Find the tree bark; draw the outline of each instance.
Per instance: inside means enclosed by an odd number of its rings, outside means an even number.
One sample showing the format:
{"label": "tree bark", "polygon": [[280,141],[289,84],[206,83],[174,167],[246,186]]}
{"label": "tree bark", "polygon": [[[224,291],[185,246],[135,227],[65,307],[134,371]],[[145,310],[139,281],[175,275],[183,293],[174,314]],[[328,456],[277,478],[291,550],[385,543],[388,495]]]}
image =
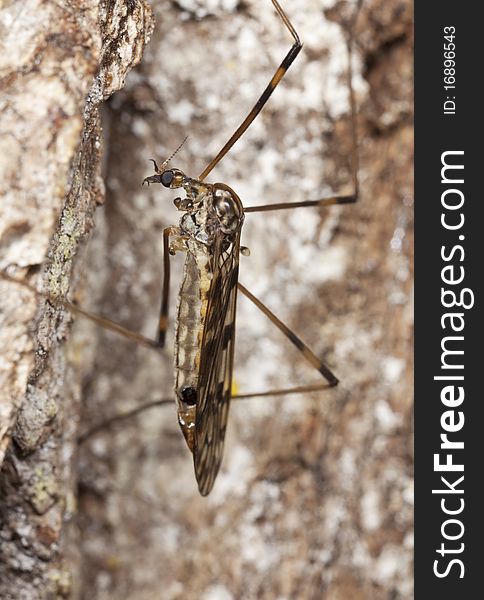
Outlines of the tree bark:
{"label": "tree bark", "polygon": [[[2,92],[0,153],[2,197],[0,226],[1,268],[20,279],[42,287],[53,299],[75,289],[79,275],[79,256],[93,225],[94,207],[104,201],[104,186],[101,174],[102,131],[99,110],[103,102],[123,84],[128,70],[138,62],[152,29],[151,9],[145,2],[42,2],[32,0],[21,3],[8,3],[1,8],[1,88]],[[2,281],[1,310],[2,365],[0,450],[5,456],[2,473],[1,504],[0,596],[5,599],[66,597],[79,590],[77,534],[72,524],[76,509],[76,435],[80,406],[80,382],[74,363],[66,355],[66,344],[71,318],[51,301],[40,302],[33,294],[19,286]]]}
{"label": "tree bark", "polygon": [[[191,460],[171,407],[155,408],[89,437],[76,450],[74,438],[109,416],[131,410],[152,399],[173,397],[172,359],[168,348],[161,356],[77,319],[68,344],[56,345],[69,335],[72,318],[48,304],[39,309],[33,338],[37,352],[34,366],[16,367],[18,355],[29,357],[29,336],[11,333],[17,347],[7,372],[20,406],[27,376],[30,389],[16,420],[14,442],[5,461],[3,512],[7,532],[5,581],[34,586],[35,576],[52,583],[53,593],[85,598],[188,599],[378,599],[412,597],[412,105],[411,4],[406,0],[365,0],[356,25],[354,72],[358,111],[361,202],[327,210],[300,209],[293,212],[246,214],[242,243],[251,249],[251,257],[241,257],[240,280],[331,365],[342,383],[328,393],[232,403],[222,471],[209,498],[198,496]],[[86,92],[88,100],[102,87],[85,114],[97,116],[77,136],[66,170],[67,208],[61,214],[42,273],[45,289],[54,294],[76,289],[79,303],[152,338],[156,330],[161,290],[161,229],[179,221],[170,192],[159,186],[140,188],[144,177],[153,173],[149,158],[164,160],[188,133],[190,137],[171,163],[195,178],[245,117],[292,43],[269,1],[181,0],[154,4],[156,27],[140,67],[102,113],[106,134],[103,178],[99,168],[99,103],[109,95],[99,83]],[[234,187],[246,205],[311,199],[351,191],[351,141],[345,72],[344,24],[354,3],[286,0],[283,4],[305,46],[257,120],[208,178]],[[238,302],[235,379],[240,393],[319,382],[318,376],[264,317],[241,296]],[[125,39],[107,17],[97,18],[94,7],[92,22],[99,22],[92,68],[127,57],[112,40]],[[131,65],[140,51],[152,23],[146,8],[141,20],[141,4],[126,3],[128,14],[137,14]],[[37,546],[23,532],[24,525],[51,541],[43,565],[17,569],[24,556],[37,556]],[[43,263],[55,215],[44,243],[25,265],[8,255],[2,266],[18,264],[30,279],[39,276],[25,267]],[[16,314],[33,300],[18,288],[13,292],[11,328],[32,319]],[[21,165],[35,165],[35,175],[59,181],[44,151]],[[13,249],[34,228],[21,222],[8,230]],[[172,318],[183,257],[173,258]],[[95,213],[96,225],[85,253],[85,240],[93,222],[93,206],[103,200],[103,180],[106,187],[106,204]],[[39,489],[45,512],[33,509]],[[80,262],[85,263],[85,285],[80,286]],[[72,264],[72,257],[80,246],[83,259]]]}

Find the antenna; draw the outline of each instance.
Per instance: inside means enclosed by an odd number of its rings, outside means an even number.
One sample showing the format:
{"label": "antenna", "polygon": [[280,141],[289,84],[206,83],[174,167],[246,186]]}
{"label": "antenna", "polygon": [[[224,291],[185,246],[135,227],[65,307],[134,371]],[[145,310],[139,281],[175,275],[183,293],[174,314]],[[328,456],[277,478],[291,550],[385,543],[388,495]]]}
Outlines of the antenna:
{"label": "antenna", "polygon": [[156,169],[157,172],[163,172],[170,161],[178,152],[182,147],[185,143],[188,138],[188,134],[181,143],[171,155],[162,163],[161,170]]}

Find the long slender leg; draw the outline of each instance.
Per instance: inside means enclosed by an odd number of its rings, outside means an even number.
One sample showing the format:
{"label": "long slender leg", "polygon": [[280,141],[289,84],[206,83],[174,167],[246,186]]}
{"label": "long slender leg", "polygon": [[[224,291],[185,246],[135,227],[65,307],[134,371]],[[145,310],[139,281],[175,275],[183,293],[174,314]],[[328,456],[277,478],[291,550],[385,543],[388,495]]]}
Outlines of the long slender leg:
{"label": "long slender leg", "polygon": [[357,201],[357,195],[349,195],[347,196],[337,196],[316,200],[296,202],[280,203],[250,207],[244,207],[244,213],[270,211],[290,209],[302,207],[325,207],[333,205],[353,203]]}
{"label": "long slender leg", "polygon": [[357,117],[355,93],[352,83],[353,79],[353,48],[356,22],[364,0],[358,0],[357,4],[347,29],[347,36],[346,40],[348,59],[347,80],[349,92],[349,98],[351,117],[352,147],[352,170],[354,190],[356,199],[358,199],[359,191],[359,166],[358,143]]}
{"label": "long slender leg", "polygon": [[234,400],[244,400],[262,397],[272,397],[283,396],[293,394],[309,393],[324,390],[335,386],[327,383],[325,384],[318,384],[288,388],[271,390],[262,392],[255,392],[244,394],[237,394],[231,397]]}
{"label": "long slender leg", "polygon": [[[352,152],[352,180],[354,193],[349,195],[338,195],[318,200],[255,206],[243,208],[245,213],[292,209],[302,207],[326,207],[332,205],[353,203],[358,200],[359,192],[359,175],[358,138],[356,103],[352,82],[353,78],[353,54],[354,30],[356,22],[363,0],[358,0],[357,5],[346,30],[346,40],[348,60],[347,73],[348,95],[350,108],[351,122]],[[316,357],[276,316],[239,283],[239,289],[261,309],[270,319],[301,351],[307,360],[321,372],[331,385],[336,385],[338,381],[329,368]],[[306,391],[315,391],[319,389],[324,389],[324,386],[304,386],[285,390],[273,390],[260,394],[250,394],[238,396],[242,398],[249,398],[262,395],[266,396],[284,395],[288,393],[298,393]]]}
{"label": "long slender leg", "polygon": [[352,167],[352,180],[354,193],[349,195],[338,195],[318,200],[313,200],[297,202],[280,203],[268,205],[263,205],[243,208],[245,213],[281,210],[303,207],[326,207],[331,205],[355,203],[358,199],[359,193],[359,176],[358,141],[357,120],[356,103],[354,91],[352,83],[353,75],[353,67],[352,69],[353,55],[354,27],[359,10],[363,0],[359,0],[355,12],[348,27],[346,40],[348,60],[347,73],[348,95],[351,119],[352,155],[351,163]]}
{"label": "long slender leg", "polygon": [[97,423],[79,435],[76,443],[81,444],[94,435],[109,428],[118,423],[129,419],[151,408],[166,405],[171,405],[175,402],[174,398],[169,398],[165,399],[160,399],[145,403],[131,410],[113,415]]}
{"label": "long slender leg", "polygon": [[292,24],[277,0],[271,0],[277,12],[294,39],[294,43],[272,78],[268,85],[255,105],[241,124],[219,152],[205,168],[199,177],[199,181],[203,181],[206,177],[220,161],[229,151],[236,142],[244,133],[257,116],[271,95],[298,54],[302,47],[299,37]]}
{"label": "long slender leg", "polygon": [[[164,349],[168,319],[170,274],[170,254],[174,254],[178,250],[184,249],[184,238],[180,235],[180,231],[178,227],[168,227],[163,230],[163,272],[164,270],[162,293],[162,299],[158,329],[157,341],[149,339],[142,335],[132,331],[111,320],[82,309],[65,299],[59,298],[54,298],[47,293],[39,291],[25,281],[19,280],[4,271],[0,271],[0,278],[22,286],[30,291],[37,296],[48,300],[55,304],[59,305],[73,313],[80,315],[103,327],[121,335],[124,337],[148,347]],[[170,237],[174,237],[173,243],[170,245]]]}
{"label": "long slender leg", "polygon": [[[163,348],[165,344],[167,327],[168,327],[169,294],[170,288],[170,255],[174,254],[177,250],[181,250],[180,241],[183,239],[180,235],[180,229],[177,227],[168,227],[163,230],[163,275],[162,298],[158,328],[157,338],[159,347]],[[175,244],[171,245],[170,240],[171,236],[175,237]]]}
{"label": "long slender leg", "polygon": [[[117,424],[130,419],[143,413],[147,410],[163,406],[173,405],[176,400],[172,397],[152,400],[125,412],[120,412],[100,421],[79,435],[77,439],[78,444],[82,444],[93,436]],[[295,394],[308,393],[315,392],[327,389],[334,386],[328,384],[317,384],[315,385],[301,386],[285,389],[280,389],[262,392],[233,395],[231,399],[236,401],[243,400],[248,400],[261,397],[277,397]]]}
{"label": "long slender leg", "polygon": [[159,343],[148,338],[138,333],[132,331],[113,321],[82,309],[65,299],[61,298],[54,298],[49,294],[38,290],[27,282],[15,278],[4,271],[0,270],[0,278],[23,287],[33,293],[36,297],[46,299],[54,305],[60,306],[68,310],[72,313],[79,315],[130,340],[145,346],[159,350]]}
{"label": "long slender leg", "polygon": [[[356,116],[354,92],[352,86],[352,67],[351,63],[354,25],[362,0],[360,0],[349,28],[347,43],[349,57],[348,78],[352,119],[353,152],[352,154],[354,194],[347,196],[337,196],[320,200],[295,203],[287,203],[246,208],[245,212],[254,212],[314,206],[328,206],[334,204],[343,204],[355,202],[358,197],[358,165]],[[329,384],[302,386],[287,389],[275,390],[259,393],[242,394],[233,396],[235,400],[257,397],[278,396],[289,394],[318,391],[336,385],[338,380],[326,365],[319,360],[299,338],[294,334],[266,307],[239,283],[239,289],[261,309],[271,320],[296,346],[310,363],[318,369],[328,380]],[[253,121],[298,53],[301,47],[297,34],[276,0],[272,0],[279,14],[295,39],[295,43],[254,108],[239,128],[211,163],[207,166],[200,179],[204,178],[225,155]],[[156,348],[159,344],[127,330],[115,323],[84,311],[66,301],[58,301],[61,305],[127,337]],[[150,402],[125,413],[117,415],[98,425],[81,436],[79,442],[83,441],[111,424],[131,417],[153,407],[173,403],[172,399],[163,399]],[[164,269],[168,274],[163,285],[163,296],[160,323],[164,314],[167,318],[167,310],[162,307],[168,305],[168,296],[169,271],[169,247],[164,235],[164,261],[168,260],[168,269]],[[0,272],[0,277],[23,285],[38,295],[50,299],[49,295],[40,293],[27,284]],[[162,328],[160,324],[160,336]]]}
{"label": "long slender leg", "polygon": [[[356,103],[352,82],[353,78],[353,69],[352,65],[353,57],[354,29],[363,0],[358,0],[355,10],[347,27],[347,35],[346,39],[348,59],[347,75],[348,91],[351,119],[352,153],[352,178],[354,193],[350,195],[339,195],[318,200],[255,206],[245,208],[244,213],[291,209],[301,207],[324,207],[332,205],[353,203],[357,201],[359,196],[359,172],[358,139]],[[319,361],[306,346],[303,355],[330,381],[330,385],[303,386],[279,390],[272,390],[267,392],[236,395],[233,399],[245,399],[263,396],[279,396],[289,394],[317,391],[336,384],[337,380],[325,364],[321,363],[324,368],[324,372],[316,366],[315,361]],[[283,324],[258,300],[239,284],[239,289],[255,303],[288,337],[300,349],[301,340],[296,343],[293,339],[294,334]],[[307,356],[308,350],[312,357]]]}
{"label": "long slender leg", "polygon": [[239,290],[261,310],[274,324],[293,344],[302,354],[305,359],[322,374],[331,386],[337,385],[338,381],[337,377],[333,374],[329,367],[314,354],[302,340],[281,321],[258,299],[239,282],[238,285]]}

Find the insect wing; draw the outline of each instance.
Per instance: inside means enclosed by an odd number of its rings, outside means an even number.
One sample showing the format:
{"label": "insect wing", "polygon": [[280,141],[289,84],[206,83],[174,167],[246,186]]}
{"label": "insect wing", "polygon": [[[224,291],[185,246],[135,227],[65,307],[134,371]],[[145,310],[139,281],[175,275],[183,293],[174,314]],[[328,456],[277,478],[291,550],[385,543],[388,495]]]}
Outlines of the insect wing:
{"label": "insect wing", "polygon": [[224,237],[221,233],[215,245],[212,259],[213,275],[209,295],[206,318],[202,341],[195,436],[194,461],[195,472],[200,492],[204,496],[208,494],[212,488],[221,464],[231,394],[234,348],[236,307],[240,244],[240,235],[238,231],[228,249],[222,247]]}

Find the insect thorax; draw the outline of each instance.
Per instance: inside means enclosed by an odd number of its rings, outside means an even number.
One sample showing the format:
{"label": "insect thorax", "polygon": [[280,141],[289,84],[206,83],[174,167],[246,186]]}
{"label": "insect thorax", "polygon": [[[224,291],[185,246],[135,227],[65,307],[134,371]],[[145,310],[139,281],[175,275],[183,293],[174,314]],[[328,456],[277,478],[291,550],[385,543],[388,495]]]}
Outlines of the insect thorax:
{"label": "insect thorax", "polygon": [[180,221],[180,232],[187,253],[179,296],[175,337],[175,390],[179,422],[189,447],[193,452],[196,415],[199,389],[200,362],[204,331],[212,283],[217,286],[222,283],[215,272],[220,266],[219,261],[239,251],[240,232],[244,217],[242,204],[236,193],[224,184],[206,184],[197,180],[186,178],[183,184],[187,198],[178,198],[173,201],[179,210],[186,211]]}
{"label": "insect thorax", "polygon": [[187,212],[182,217],[180,223],[181,233],[190,237],[210,248],[215,243],[216,239],[222,236],[225,241],[230,243],[235,235],[240,231],[244,218],[242,204],[236,193],[230,188],[224,184],[206,184],[197,180],[187,178],[183,185],[187,195],[184,199],[176,198],[174,202],[178,209]]}

